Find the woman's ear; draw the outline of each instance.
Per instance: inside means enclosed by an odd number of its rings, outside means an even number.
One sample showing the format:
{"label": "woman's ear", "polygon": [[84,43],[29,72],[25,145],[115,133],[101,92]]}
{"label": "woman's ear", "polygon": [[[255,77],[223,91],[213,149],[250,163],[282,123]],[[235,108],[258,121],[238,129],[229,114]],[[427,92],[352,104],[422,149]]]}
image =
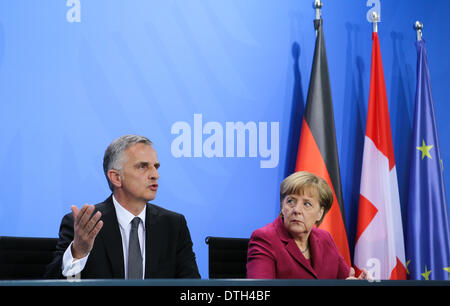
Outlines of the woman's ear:
{"label": "woman's ear", "polygon": [[320,209],[318,216],[318,220],[317,218],[316,222],[320,222],[323,216],[324,212],[324,207],[321,206]]}

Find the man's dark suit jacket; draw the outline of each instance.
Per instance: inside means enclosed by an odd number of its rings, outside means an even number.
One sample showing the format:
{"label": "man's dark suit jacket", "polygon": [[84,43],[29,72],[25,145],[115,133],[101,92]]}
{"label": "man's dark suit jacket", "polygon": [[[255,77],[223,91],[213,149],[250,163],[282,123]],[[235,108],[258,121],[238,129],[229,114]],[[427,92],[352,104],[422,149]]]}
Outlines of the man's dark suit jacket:
{"label": "man's dark suit jacket", "polygon": [[[190,235],[184,216],[152,204],[147,204],[145,227],[146,247],[145,278],[200,278]],[[95,279],[124,278],[124,261],[121,235],[112,197],[111,196],[103,202],[95,205],[96,211],[101,211],[104,224],[97,236],[85,266],[81,274],[81,278]],[[74,239],[73,214],[69,213],[63,217],[60,228],[59,237],[53,261],[48,265],[44,277],[49,278],[65,278],[62,274],[62,262],[63,254]]]}

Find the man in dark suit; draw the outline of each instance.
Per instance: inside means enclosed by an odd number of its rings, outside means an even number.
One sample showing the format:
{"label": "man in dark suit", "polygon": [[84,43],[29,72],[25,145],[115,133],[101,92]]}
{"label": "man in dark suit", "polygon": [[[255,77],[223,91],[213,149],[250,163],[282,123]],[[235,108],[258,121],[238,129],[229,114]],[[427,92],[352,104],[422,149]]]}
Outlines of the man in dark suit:
{"label": "man in dark suit", "polygon": [[103,202],[95,205],[84,205],[81,209],[71,206],[72,213],[65,215],[61,223],[57,247],[53,261],[47,266],[45,277],[50,278],[76,277],[89,278],[200,278],[190,235],[184,216],[149,203],[156,196],[159,176],[157,169],[160,165],[151,141],[144,137],[135,135],[125,135],[113,141],[106,150],[103,163],[105,175],[113,194]]}

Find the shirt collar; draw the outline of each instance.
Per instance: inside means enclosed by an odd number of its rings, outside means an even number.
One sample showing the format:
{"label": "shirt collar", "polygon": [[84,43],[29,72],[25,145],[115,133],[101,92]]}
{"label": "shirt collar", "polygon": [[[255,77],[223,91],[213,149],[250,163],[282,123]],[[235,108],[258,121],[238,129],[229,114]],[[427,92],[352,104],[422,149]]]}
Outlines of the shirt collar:
{"label": "shirt collar", "polygon": [[[116,199],[113,194],[113,196],[112,197],[117,217],[119,225],[124,229],[128,227],[132,220],[135,216],[123,207]],[[138,216],[141,220],[143,226],[145,230],[145,226],[146,206]]]}

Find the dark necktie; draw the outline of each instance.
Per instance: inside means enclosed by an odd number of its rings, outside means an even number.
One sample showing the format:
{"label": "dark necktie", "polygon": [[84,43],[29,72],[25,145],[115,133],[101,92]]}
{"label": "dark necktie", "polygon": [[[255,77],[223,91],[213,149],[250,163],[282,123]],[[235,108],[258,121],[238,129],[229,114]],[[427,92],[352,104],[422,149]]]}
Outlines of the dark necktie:
{"label": "dark necktie", "polygon": [[138,233],[138,228],[140,221],[139,217],[135,217],[131,222],[132,227],[131,228],[129,239],[128,267],[128,279],[142,279],[143,273],[143,262],[141,253],[139,240]]}

